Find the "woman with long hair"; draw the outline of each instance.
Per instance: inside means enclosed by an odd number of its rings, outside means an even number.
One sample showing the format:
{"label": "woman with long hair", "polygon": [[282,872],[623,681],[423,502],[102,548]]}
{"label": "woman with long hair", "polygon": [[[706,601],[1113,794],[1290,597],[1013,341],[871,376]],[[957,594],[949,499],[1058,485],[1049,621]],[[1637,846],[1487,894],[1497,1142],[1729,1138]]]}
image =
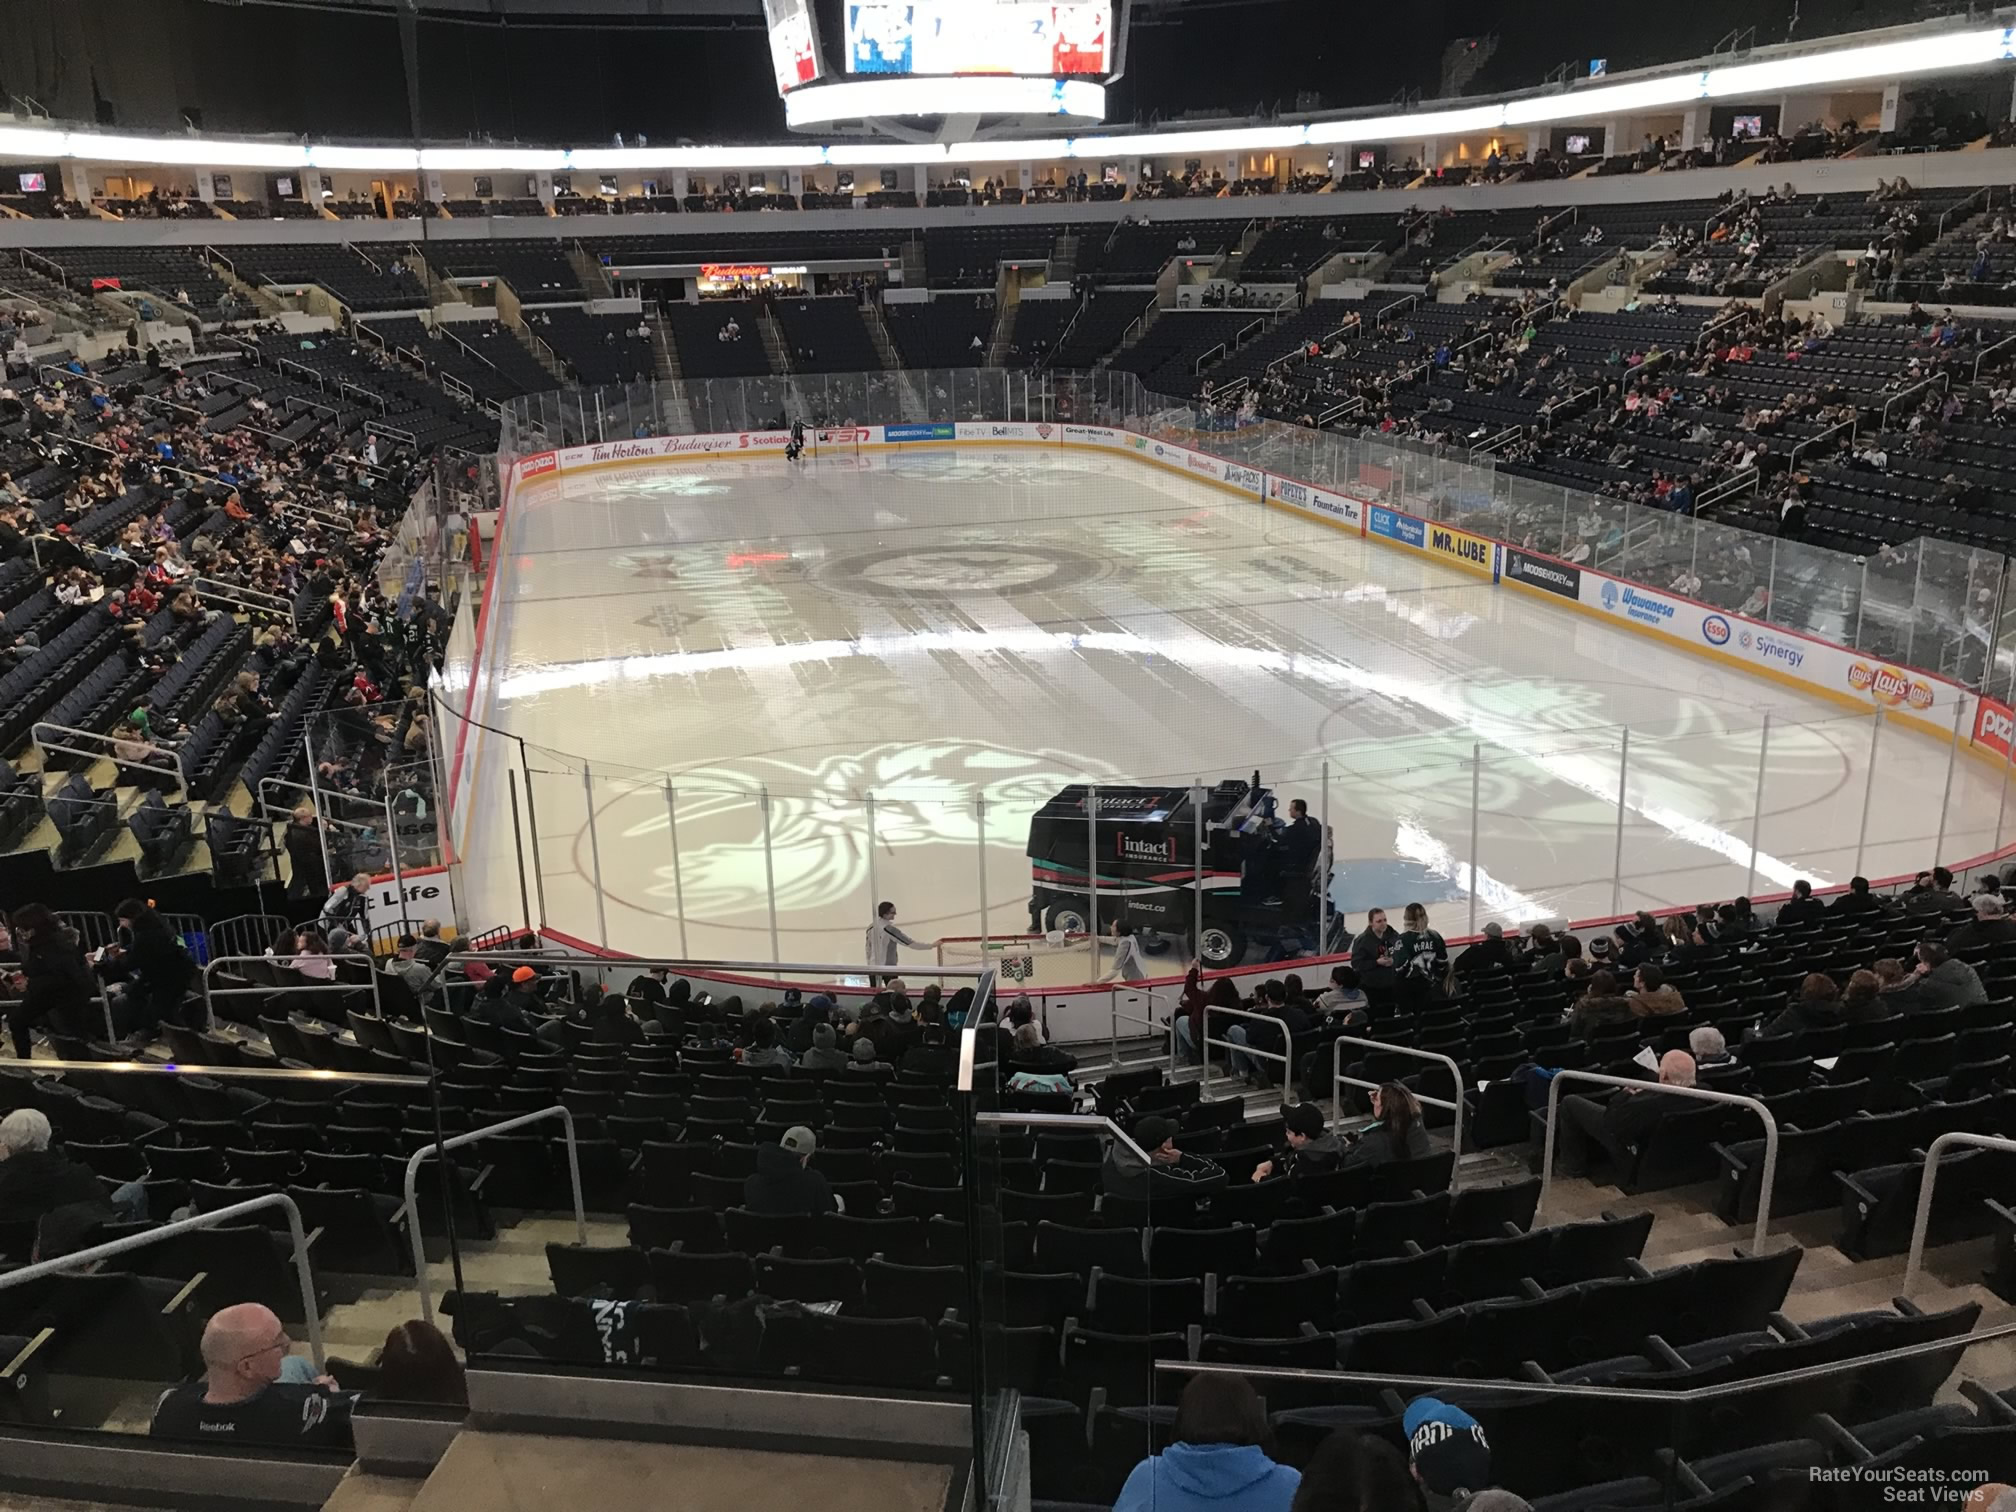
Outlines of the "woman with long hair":
{"label": "woman with long hair", "polygon": [[134,1035],[151,1041],[163,1020],[200,1031],[204,1026],[200,1002],[185,1010],[184,998],[199,969],[178,935],[146,901],[129,897],[114,910],[121,928],[117,949],[106,952],[100,974],[108,981],[124,981],[128,1022]]}
{"label": "woman with long hair", "polygon": [[414,1319],[390,1330],[379,1359],[379,1383],[373,1395],[389,1401],[467,1406],[466,1375],[448,1340],[435,1325]]}
{"label": "woman with long hair", "polygon": [[1372,1093],[1372,1111],[1380,1123],[1362,1134],[1346,1155],[1343,1164],[1345,1168],[1427,1158],[1432,1153],[1419,1102],[1411,1091],[1397,1082],[1387,1082]]}
{"label": "woman with long hair", "polygon": [[32,1057],[32,1029],[44,1023],[54,1032],[81,1037],[88,1034],[95,988],[78,936],[43,904],[28,904],[14,911],[9,923],[21,967],[13,984],[20,999],[8,1008],[6,1018],[17,1057],[25,1061]]}
{"label": "woman with long hair", "polygon": [[1398,994],[1401,1005],[1408,1011],[1417,1011],[1425,1002],[1444,996],[1450,959],[1444,938],[1430,927],[1426,905],[1416,902],[1407,905],[1403,912],[1403,930],[1393,950],[1393,963],[1399,977]]}
{"label": "woman with long hair", "polygon": [[1228,976],[1219,976],[1213,980],[1202,1004],[1198,1006],[1193,1030],[1189,1020],[1179,1017],[1176,1029],[1178,1044],[1183,1053],[1201,1062],[1206,1056],[1204,1041],[1208,1029],[1219,1039],[1226,1039],[1226,1031],[1237,1019],[1221,1016],[1214,1024],[1206,1025],[1203,1007],[1239,1009],[1245,1006],[1234,980]]}

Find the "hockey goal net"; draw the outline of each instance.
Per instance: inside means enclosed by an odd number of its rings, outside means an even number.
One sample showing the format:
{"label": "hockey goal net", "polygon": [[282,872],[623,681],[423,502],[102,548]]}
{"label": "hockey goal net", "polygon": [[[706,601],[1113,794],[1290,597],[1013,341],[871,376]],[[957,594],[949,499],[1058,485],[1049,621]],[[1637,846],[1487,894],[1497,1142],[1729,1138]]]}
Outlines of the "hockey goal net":
{"label": "hockey goal net", "polygon": [[1053,930],[1046,934],[1014,936],[1000,938],[954,937],[941,940],[936,948],[939,966],[992,966],[1000,982],[1028,984],[1042,980],[1064,980],[1055,974],[1058,967],[1075,961],[1075,972],[1064,972],[1073,980],[1084,979],[1089,971],[1088,935]]}

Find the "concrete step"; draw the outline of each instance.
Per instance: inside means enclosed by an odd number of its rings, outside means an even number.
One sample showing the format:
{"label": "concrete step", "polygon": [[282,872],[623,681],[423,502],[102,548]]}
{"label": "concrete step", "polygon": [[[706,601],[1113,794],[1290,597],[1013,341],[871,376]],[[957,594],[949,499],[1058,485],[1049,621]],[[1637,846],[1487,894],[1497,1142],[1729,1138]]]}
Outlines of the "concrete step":
{"label": "concrete step", "polygon": [[509,1512],[561,1505],[594,1506],[604,1512],[639,1512],[675,1505],[683,1512],[745,1512],[751,1508],[820,1508],[824,1512],[942,1512],[952,1482],[950,1466],[710,1446],[499,1432],[463,1432],[410,1504],[411,1512],[467,1512],[474,1507]]}

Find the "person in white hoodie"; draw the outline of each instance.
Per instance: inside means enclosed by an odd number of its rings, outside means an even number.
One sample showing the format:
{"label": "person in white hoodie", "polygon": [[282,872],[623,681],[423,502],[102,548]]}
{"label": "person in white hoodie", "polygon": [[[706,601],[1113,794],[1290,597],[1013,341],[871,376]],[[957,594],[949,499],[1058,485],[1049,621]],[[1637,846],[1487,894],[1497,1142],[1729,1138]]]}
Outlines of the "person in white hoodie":
{"label": "person in white hoodie", "polygon": [[1142,949],[1131,925],[1117,918],[1110,927],[1114,943],[1114,965],[1112,970],[1099,981],[1107,983],[1121,981],[1136,983],[1148,980],[1150,975]]}
{"label": "person in white hoodie", "polygon": [[866,931],[866,960],[870,967],[891,968],[890,975],[898,964],[898,945],[904,945],[916,950],[932,949],[937,942],[924,942],[913,939],[896,924],[896,907],[893,902],[883,901],[878,906],[875,919]]}

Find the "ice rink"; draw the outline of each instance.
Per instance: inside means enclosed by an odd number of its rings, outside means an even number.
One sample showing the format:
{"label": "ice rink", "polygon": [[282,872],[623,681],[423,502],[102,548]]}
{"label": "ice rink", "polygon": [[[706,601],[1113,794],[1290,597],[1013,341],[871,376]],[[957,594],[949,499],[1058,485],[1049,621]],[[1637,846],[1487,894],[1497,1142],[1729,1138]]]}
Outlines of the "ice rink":
{"label": "ice rink", "polygon": [[[1799,876],[1837,882],[1892,874],[1930,865],[1950,748],[1893,725],[1872,741],[1874,719],[1535,598],[1129,460],[1030,448],[782,460],[710,461],[612,469],[525,488],[513,503],[486,646],[488,719],[525,742],[488,738],[485,761],[521,773],[549,926],[626,952],[769,960],[773,917],[783,959],[856,961],[877,894],[918,939],[981,934],[983,870],[989,934],[1028,930],[1027,815],[1067,782],[1204,782],[1252,774],[1322,810],[1326,759],[1340,908],[1425,901],[1445,934],[1488,919],[1580,918],[1782,890]],[[476,923],[523,920],[501,777],[487,783],[467,887]],[[1965,755],[1953,764],[1941,857],[1967,857],[1999,843],[2004,772]],[[1759,816],[1760,731],[1772,719]]]}

